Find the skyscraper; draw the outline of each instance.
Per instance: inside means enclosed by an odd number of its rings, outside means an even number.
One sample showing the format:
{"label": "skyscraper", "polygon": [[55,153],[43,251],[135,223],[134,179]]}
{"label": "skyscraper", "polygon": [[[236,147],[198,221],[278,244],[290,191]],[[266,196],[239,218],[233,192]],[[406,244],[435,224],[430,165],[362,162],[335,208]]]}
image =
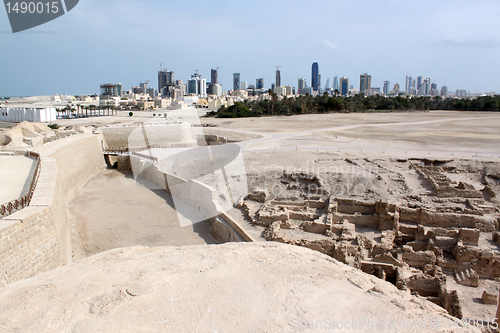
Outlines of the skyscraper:
{"label": "skyscraper", "polygon": [[304,93],[306,86],[306,79],[304,78],[299,78],[298,81],[298,94],[304,94]]}
{"label": "skyscraper", "polygon": [[360,93],[363,95],[369,94],[371,90],[371,75],[366,74],[368,73],[363,73],[365,74],[360,75]]}
{"label": "skyscraper", "polygon": [[339,80],[338,76],[335,76],[333,82],[333,88],[334,92],[335,90],[339,90],[340,92]]}
{"label": "skyscraper", "polygon": [[211,83],[216,84],[214,83],[218,83],[218,69],[211,69]]}
{"label": "skyscraper", "polygon": [[[188,84],[187,86],[188,90],[188,94],[194,94],[198,95],[201,94],[200,89],[200,84],[201,76],[200,76],[197,71],[196,73],[192,75],[190,80],[188,80]],[[205,90],[206,88],[206,81],[205,83]]]}
{"label": "skyscraper", "polygon": [[319,79],[320,81],[319,74],[319,66],[317,62],[314,62],[312,65],[312,75],[311,84],[313,91],[318,91],[319,89]]}
{"label": "skyscraper", "polygon": [[240,85],[240,73],[233,73],[233,90],[240,90],[241,86]]}
{"label": "skyscraper", "polygon": [[175,84],[175,76],[173,71],[169,72],[165,69],[158,72],[158,90],[161,92],[163,88],[164,88],[168,86],[174,86]]}
{"label": "skyscraper", "polygon": [[281,85],[281,78],[280,71],[278,68],[276,71],[276,82],[275,87],[280,87]]}
{"label": "skyscraper", "polygon": [[448,94],[448,88],[447,86],[443,86],[441,89],[441,96],[447,96]]}
{"label": "skyscraper", "polygon": [[417,79],[416,88],[417,92],[420,88],[423,82],[424,81],[423,76],[418,76]]}
{"label": "skyscraper", "polygon": [[256,89],[263,89],[264,87],[264,78],[260,78],[256,80]]}
{"label": "skyscraper", "polygon": [[342,96],[347,96],[349,92],[349,79],[345,77],[342,77],[340,80],[340,92]]}
{"label": "skyscraper", "polygon": [[198,81],[198,93],[200,97],[206,97],[207,95],[207,88],[206,79],[201,79],[201,77]]}
{"label": "skyscraper", "polygon": [[390,93],[389,92],[390,81],[384,81],[383,93],[386,94]]}
{"label": "skyscraper", "polygon": [[140,83],[141,93],[143,94],[147,94],[148,84],[149,83]]}
{"label": "skyscraper", "polygon": [[407,75],[406,78],[406,83],[405,90],[407,94],[411,94],[412,84],[412,77]]}

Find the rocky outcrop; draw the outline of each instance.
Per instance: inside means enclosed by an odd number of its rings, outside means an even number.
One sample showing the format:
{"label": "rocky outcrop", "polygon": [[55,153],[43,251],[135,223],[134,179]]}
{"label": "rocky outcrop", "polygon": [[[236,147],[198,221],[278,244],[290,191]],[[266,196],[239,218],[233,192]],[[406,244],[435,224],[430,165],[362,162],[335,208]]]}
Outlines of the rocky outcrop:
{"label": "rocky outcrop", "polygon": [[342,264],[316,251],[275,243],[234,243],[222,245],[174,248],[170,247],[147,248],[137,247],[108,251],[32,278],[12,284],[0,290],[0,331],[23,332],[202,332],[217,331],[236,332],[269,332],[328,331],[336,327],[355,324],[355,331],[372,331],[374,323],[384,323],[380,330],[387,332],[400,332],[403,324],[407,332],[460,332],[475,331],[462,328],[441,308],[421,298],[399,290],[391,284]]}

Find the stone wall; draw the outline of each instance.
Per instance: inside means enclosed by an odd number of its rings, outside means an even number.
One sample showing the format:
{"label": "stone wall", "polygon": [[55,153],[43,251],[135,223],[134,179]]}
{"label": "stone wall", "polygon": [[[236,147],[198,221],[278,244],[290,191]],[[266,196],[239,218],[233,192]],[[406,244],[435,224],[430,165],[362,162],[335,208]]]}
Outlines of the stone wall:
{"label": "stone wall", "polygon": [[[213,227],[212,234],[217,240],[222,242],[245,241],[250,242],[254,240],[238,223],[224,212],[219,203],[216,191],[208,186],[196,180],[186,180],[180,177],[160,171],[157,165],[133,155],[131,158],[131,164],[137,181],[150,188],[163,189],[172,196],[176,210],[182,215],[194,217],[198,222],[207,221]],[[192,223],[185,220],[184,223]],[[184,221],[180,221],[182,225]]]}
{"label": "stone wall", "polygon": [[41,147],[38,151],[41,156],[41,172],[30,205],[24,209],[0,220],[0,286],[19,280],[31,277],[38,274],[69,263],[71,259],[71,230],[68,219],[66,204],[80,187],[94,174],[104,169],[104,162],[100,136],[90,135],[80,135],[58,141]]}
{"label": "stone wall", "polygon": [[197,141],[191,130],[191,125],[187,123],[162,123],[158,124],[146,124],[143,126],[136,125],[132,126],[115,126],[105,127],[101,129],[104,139],[105,146],[109,148],[124,148],[129,147],[133,148],[149,146],[157,146],[168,147],[173,144],[186,143],[196,144]]}

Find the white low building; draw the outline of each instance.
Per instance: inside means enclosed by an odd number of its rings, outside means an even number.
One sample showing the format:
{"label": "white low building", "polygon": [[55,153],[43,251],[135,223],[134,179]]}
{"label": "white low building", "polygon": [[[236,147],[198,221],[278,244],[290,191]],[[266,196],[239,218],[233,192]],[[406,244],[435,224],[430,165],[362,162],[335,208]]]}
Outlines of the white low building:
{"label": "white low building", "polygon": [[0,121],[13,122],[20,122],[24,121],[35,122],[49,122],[56,121],[57,115],[56,108],[50,107],[48,108],[0,108]]}

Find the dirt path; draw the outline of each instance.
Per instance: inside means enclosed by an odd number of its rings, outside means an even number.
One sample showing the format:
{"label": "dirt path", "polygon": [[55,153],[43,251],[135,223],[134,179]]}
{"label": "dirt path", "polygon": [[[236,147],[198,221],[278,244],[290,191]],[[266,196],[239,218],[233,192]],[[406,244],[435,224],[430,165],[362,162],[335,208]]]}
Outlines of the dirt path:
{"label": "dirt path", "polygon": [[90,179],[68,204],[70,219],[74,234],[74,256],[75,260],[115,248],[143,245],[151,247],[162,246],[176,246],[206,244],[218,243],[210,234],[210,227],[205,223],[199,223],[192,226],[181,228],[170,196],[165,191],[154,191],[137,184],[134,180],[131,173],[124,174],[115,170],[105,170]]}

